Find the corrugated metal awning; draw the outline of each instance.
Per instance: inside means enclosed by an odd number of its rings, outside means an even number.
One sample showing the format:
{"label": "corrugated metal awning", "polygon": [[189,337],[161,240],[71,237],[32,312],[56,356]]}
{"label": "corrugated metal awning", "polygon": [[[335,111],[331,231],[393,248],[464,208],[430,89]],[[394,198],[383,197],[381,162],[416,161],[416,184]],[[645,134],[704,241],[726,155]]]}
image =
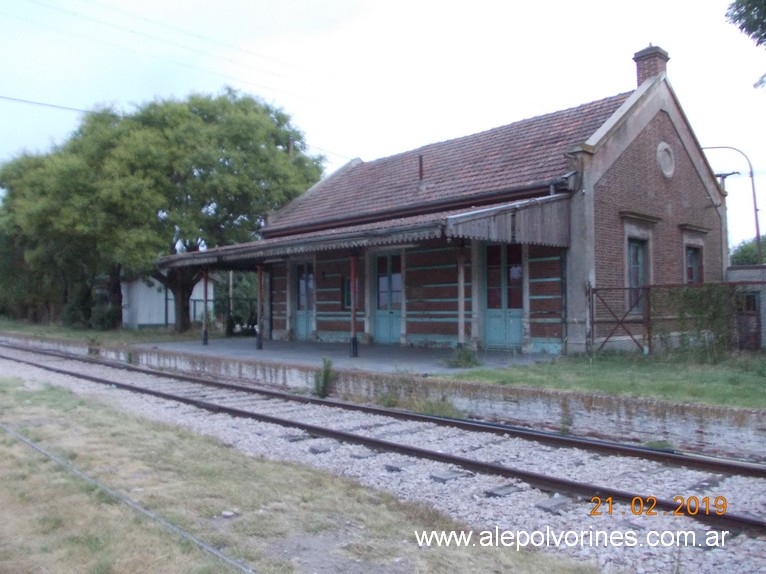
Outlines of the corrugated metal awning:
{"label": "corrugated metal awning", "polygon": [[306,255],[322,251],[350,249],[408,243],[443,237],[467,238],[493,242],[524,243],[565,247],[569,246],[569,196],[564,194],[517,201],[489,208],[456,210],[388,220],[309,233],[267,239],[236,245],[168,256],[158,261],[162,268],[196,266],[214,269],[252,269],[252,263],[267,259]]}
{"label": "corrugated metal awning", "polygon": [[568,247],[570,239],[569,195],[562,194],[509,203],[505,205],[476,210],[447,217],[445,232],[446,236],[507,243],[516,243]]}
{"label": "corrugated metal awning", "polygon": [[408,243],[443,237],[444,217],[433,214],[428,216],[420,216],[328,230],[306,234],[300,234],[251,242],[243,244],[174,255],[161,258],[159,262],[160,267],[174,267],[201,266],[210,268],[229,269],[245,267],[247,261],[261,261],[265,259],[306,255],[322,251],[349,249]]}

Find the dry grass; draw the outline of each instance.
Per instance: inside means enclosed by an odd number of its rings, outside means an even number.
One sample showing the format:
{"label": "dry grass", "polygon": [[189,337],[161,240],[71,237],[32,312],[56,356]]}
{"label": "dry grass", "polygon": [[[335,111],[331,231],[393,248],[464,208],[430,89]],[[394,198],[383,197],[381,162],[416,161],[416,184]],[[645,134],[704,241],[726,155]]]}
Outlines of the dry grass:
{"label": "dry grass", "polygon": [[678,402],[764,409],[766,405],[766,395],[763,391],[763,384],[766,377],[766,353],[761,351],[734,355],[716,364],[710,364],[674,354],[656,354],[648,357],[635,353],[601,353],[592,358],[585,355],[559,358],[555,361],[528,366],[511,367],[506,369],[476,369],[463,372],[454,377],[461,380],[560,390],[571,390],[608,395],[646,397]]}
{"label": "dry grass", "polygon": [[[425,506],[400,503],[389,495],[304,467],[250,458],[211,439],[116,412],[105,405],[83,399],[66,391],[0,379],[0,420],[109,487],[125,495],[262,573],[305,572],[348,572],[383,573],[479,571],[484,572],[592,572],[586,567],[533,553],[500,548],[417,548],[414,530],[461,529],[461,525]],[[47,572],[107,574],[144,572],[183,573],[229,572],[224,564],[85,483],[0,430],[0,572]],[[221,516],[226,509],[237,512],[231,519]]]}
{"label": "dry grass", "polygon": [[132,573],[141,572],[194,573],[229,572],[214,560],[191,545],[184,545],[156,524],[143,518],[129,509],[98,493],[57,465],[36,454],[23,444],[4,437],[0,444],[0,506],[3,518],[0,522],[0,572],[19,574],[37,572]]}

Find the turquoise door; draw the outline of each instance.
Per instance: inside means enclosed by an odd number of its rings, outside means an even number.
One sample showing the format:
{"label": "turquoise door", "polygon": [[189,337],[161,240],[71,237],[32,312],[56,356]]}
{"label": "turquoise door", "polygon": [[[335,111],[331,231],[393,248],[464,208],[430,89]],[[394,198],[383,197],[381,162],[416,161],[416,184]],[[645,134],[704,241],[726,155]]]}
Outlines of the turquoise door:
{"label": "turquoise door", "polygon": [[305,263],[296,265],[296,277],[297,281],[296,290],[296,301],[295,334],[297,340],[306,340],[312,335],[312,327],[314,304],[314,295],[315,285],[314,280],[313,265],[309,263]]}
{"label": "turquoise door", "polygon": [[378,255],[376,265],[376,274],[377,278],[376,285],[377,290],[374,335],[374,341],[383,344],[399,343],[401,322],[402,286],[401,255]]}
{"label": "turquoise door", "polygon": [[485,312],[485,344],[487,348],[503,349],[520,348],[522,343],[523,293],[523,271],[521,245],[489,245],[486,250],[486,289]]}

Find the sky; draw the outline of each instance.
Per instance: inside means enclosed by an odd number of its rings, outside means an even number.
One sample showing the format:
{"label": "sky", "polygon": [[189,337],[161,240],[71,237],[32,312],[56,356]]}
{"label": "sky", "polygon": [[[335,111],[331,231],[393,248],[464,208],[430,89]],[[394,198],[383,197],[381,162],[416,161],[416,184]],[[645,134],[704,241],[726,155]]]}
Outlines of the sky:
{"label": "sky", "polygon": [[[355,157],[368,161],[636,89],[634,53],[652,44],[669,52],[668,78],[702,147],[727,146],[740,150],[708,150],[708,158],[715,173],[741,172],[727,178],[730,246],[755,236],[753,182],[759,208],[766,211],[766,90],[752,87],[766,71],[766,51],[724,18],[730,0],[645,0],[640,3],[611,0],[570,1],[466,0],[41,0],[0,0],[0,79],[0,164],[24,153],[44,153],[65,142],[80,123],[83,111],[106,105],[129,114],[142,104],[159,99],[183,99],[193,93],[220,94],[227,86],[284,109],[304,135],[311,152],[325,155],[327,175]],[[754,167],[754,181],[749,178],[748,159]],[[766,233],[766,218],[760,218],[761,233]]]}

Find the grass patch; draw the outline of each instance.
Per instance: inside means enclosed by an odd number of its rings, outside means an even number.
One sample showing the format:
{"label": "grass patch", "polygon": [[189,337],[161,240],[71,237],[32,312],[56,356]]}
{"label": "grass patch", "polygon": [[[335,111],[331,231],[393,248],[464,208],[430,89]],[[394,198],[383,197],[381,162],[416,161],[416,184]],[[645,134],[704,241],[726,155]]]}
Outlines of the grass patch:
{"label": "grass patch", "polygon": [[651,449],[660,450],[670,450],[674,449],[674,445],[670,442],[666,440],[655,440],[651,441],[648,441],[644,446]]}
{"label": "grass patch", "polygon": [[403,377],[397,380],[395,384],[377,397],[375,403],[382,407],[393,409],[399,409],[416,413],[443,417],[460,418],[465,417],[465,413],[458,409],[451,401],[447,392],[437,399],[413,398],[406,390],[413,382]]}
{"label": "grass patch", "polygon": [[446,397],[442,397],[439,401],[429,400],[417,400],[409,402],[407,409],[417,413],[441,417],[460,418],[466,415],[454,406]]}
{"label": "grass patch", "polygon": [[[75,464],[94,478],[233,556],[247,561],[253,569],[264,574],[300,571],[304,565],[319,571],[385,571],[390,566],[394,572],[510,571],[523,573],[592,572],[590,567],[532,552],[509,552],[504,548],[418,548],[413,534],[415,530],[460,529],[465,527],[424,505],[400,502],[388,494],[362,487],[357,483],[297,465],[251,458],[212,439],[122,413],[94,400],[81,400],[58,388],[25,388],[23,382],[0,379],[0,402],[4,424],[34,433],[41,447],[56,454],[76,452]],[[0,442],[0,502],[5,520],[0,521],[0,563],[11,572],[98,572],[111,574],[141,572],[186,573],[224,573],[232,570],[123,505],[107,501],[98,489],[86,488],[80,480],[7,435]],[[223,510],[235,511],[234,517],[224,518]]]}
{"label": "grass patch", "polygon": [[314,394],[320,398],[326,398],[330,394],[332,386],[336,378],[336,374],[333,369],[333,363],[329,358],[325,357],[323,359],[323,366],[314,373]]}
{"label": "grass patch", "polygon": [[[183,334],[175,333],[172,325],[167,328],[121,329],[106,331],[90,329],[64,327],[60,325],[52,324],[48,325],[12,320],[0,317],[0,332],[10,333],[35,337],[49,337],[87,342],[94,347],[101,345],[123,345],[157,343],[201,339],[201,329],[195,328]],[[214,338],[214,333],[210,333],[210,337]]]}
{"label": "grass patch", "polygon": [[475,350],[468,346],[461,346],[456,348],[447,363],[450,368],[471,368],[480,366],[481,363]]}
{"label": "grass patch", "polygon": [[763,391],[766,380],[766,356],[762,353],[745,354],[730,357],[716,364],[705,364],[673,355],[655,355],[647,357],[634,353],[603,353],[590,357],[585,355],[560,358],[552,362],[501,369],[477,369],[464,372],[454,377],[463,380],[484,382],[503,385],[578,391],[611,395],[654,398],[677,402],[684,402],[766,409],[766,395]]}

